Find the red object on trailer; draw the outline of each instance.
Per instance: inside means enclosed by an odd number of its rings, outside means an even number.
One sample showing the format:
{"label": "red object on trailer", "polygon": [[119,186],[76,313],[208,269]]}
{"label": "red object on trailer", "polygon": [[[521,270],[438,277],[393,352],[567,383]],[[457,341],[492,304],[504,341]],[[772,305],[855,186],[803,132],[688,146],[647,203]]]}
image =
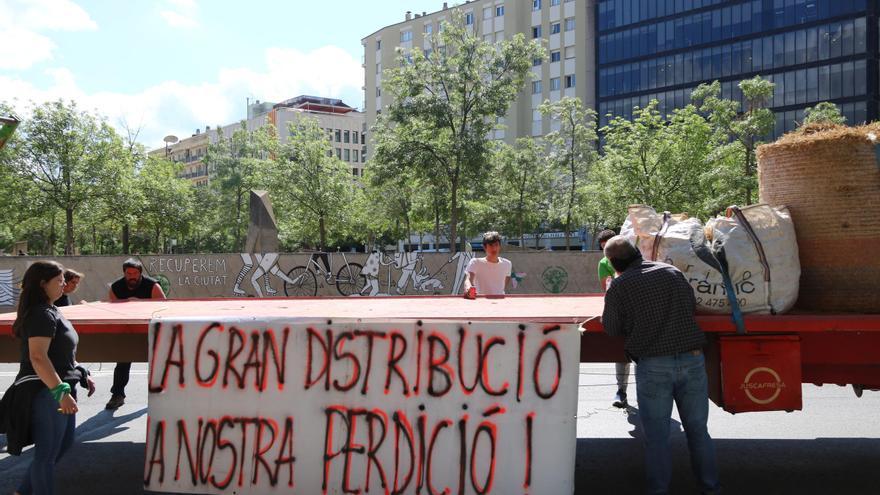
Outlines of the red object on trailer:
{"label": "red object on trailer", "polygon": [[720,349],[721,397],[712,397],[714,401],[730,412],[766,411],[779,410],[793,411],[802,409],[800,337],[796,335],[769,335],[765,336],[723,336],[718,339]]}
{"label": "red object on trailer", "polygon": [[[617,362],[625,360],[622,339],[605,335],[600,319],[604,304],[602,294],[552,296],[547,295],[481,296],[472,301],[458,296],[431,296],[308,298],[229,298],[186,300],[133,300],[108,303],[91,303],[60,308],[76,328],[81,338],[77,357],[82,361],[147,361],[147,331],[152,317],[303,317],[403,319],[459,319],[469,321],[511,321],[561,323],[583,323],[581,362]],[[738,335],[730,317],[721,315],[698,315],[697,320],[710,341],[706,349],[707,368],[710,378],[710,397],[728,411],[735,412],[800,409],[800,383],[854,385],[858,389],[880,389],[880,314],[820,314],[793,313],[781,315],[745,315],[746,335]],[[0,362],[18,362],[19,346],[12,340],[11,327],[15,313],[0,314]],[[758,368],[772,369],[777,376]],[[750,399],[746,389],[758,400]]]}

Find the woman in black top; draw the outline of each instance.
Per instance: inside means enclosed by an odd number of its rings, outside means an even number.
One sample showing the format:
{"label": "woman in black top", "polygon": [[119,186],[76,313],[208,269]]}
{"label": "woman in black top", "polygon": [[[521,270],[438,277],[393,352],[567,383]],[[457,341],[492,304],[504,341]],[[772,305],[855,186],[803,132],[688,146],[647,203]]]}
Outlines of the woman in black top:
{"label": "woman in black top", "polygon": [[72,269],[68,268],[64,270],[63,275],[65,284],[63,290],[62,296],[57,300],[55,301],[54,306],[59,307],[68,306],[72,304],[69,295],[76,291],[81,280],[84,276],[83,274]]}
{"label": "woman in black top", "polygon": [[30,404],[30,434],[35,446],[32,464],[17,490],[18,495],[28,495],[32,493],[54,495],[54,464],[72,444],[77,410],[75,387],[78,382],[86,382],[90,397],[94,391],[94,381],[83,375],[85,370],[77,365],[75,358],[78,335],[70,323],[52,303],[61,297],[64,286],[63,267],[54,261],[36,261],[25,271],[13,333],[22,340],[20,369],[14,386],[26,390],[28,384],[38,386]]}

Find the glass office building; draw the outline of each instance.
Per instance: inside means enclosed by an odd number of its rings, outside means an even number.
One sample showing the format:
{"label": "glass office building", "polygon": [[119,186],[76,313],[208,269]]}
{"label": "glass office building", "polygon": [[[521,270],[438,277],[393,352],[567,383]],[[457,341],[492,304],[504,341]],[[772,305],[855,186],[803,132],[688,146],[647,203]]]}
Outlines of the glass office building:
{"label": "glass office building", "polygon": [[822,101],[832,101],[840,107],[850,124],[878,119],[878,0],[599,0],[597,4],[598,44],[597,99],[602,125],[608,121],[606,114],[631,118],[633,106],[644,106],[652,99],[657,99],[664,114],[687,104],[692,90],[702,82],[721,81],[723,97],[741,100],[742,96],[737,86],[740,80],[760,75],[776,84],[771,106],[777,117],[775,135],[791,130],[802,120],[804,109]]}

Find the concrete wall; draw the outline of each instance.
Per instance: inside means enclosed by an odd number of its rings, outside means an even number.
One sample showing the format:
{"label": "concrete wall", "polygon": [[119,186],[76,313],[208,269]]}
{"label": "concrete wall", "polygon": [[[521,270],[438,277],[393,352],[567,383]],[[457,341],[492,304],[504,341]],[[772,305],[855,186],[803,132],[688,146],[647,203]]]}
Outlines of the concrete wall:
{"label": "concrete wall", "polygon": [[[446,253],[401,253],[388,255],[356,253],[328,253],[327,257],[332,273],[328,279],[322,260],[315,254],[243,253],[239,254],[214,254],[135,256],[144,264],[146,273],[160,280],[167,295],[172,298],[258,297],[294,295],[340,296],[341,292],[368,295],[426,295],[460,293],[465,267],[473,253],[460,253],[453,257]],[[512,260],[514,275],[509,294],[586,293],[600,292],[595,269],[602,253],[595,252],[561,252],[507,253],[502,255]],[[81,256],[52,258],[66,266],[85,273],[86,277],[73,297],[74,302],[106,300],[110,283],[122,276],[122,266],[125,256]],[[0,257],[0,312],[14,311],[21,277],[30,263],[42,257]],[[361,268],[364,274],[355,287],[345,282],[349,277],[346,262],[355,275]],[[294,285],[289,282],[308,282]]]}

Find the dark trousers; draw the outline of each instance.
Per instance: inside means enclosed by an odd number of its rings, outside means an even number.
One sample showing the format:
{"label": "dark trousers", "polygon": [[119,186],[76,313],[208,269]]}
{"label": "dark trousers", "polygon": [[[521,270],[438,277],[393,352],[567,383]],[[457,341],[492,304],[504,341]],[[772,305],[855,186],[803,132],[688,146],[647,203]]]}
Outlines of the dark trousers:
{"label": "dark trousers", "polygon": [[[58,411],[59,404],[52,396],[49,390],[45,389],[39,392],[34,398],[32,409],[32,426],[34,445],[34,454],[31,464],[16,491],[22,495],[53,495],[55,491],[54,475],[56,463],[69,449],[73,443],[75,428],[75,414],[66,415]],[[70,394],[76,400],[75,387]]]}
{"label": "dark trousers", "polygon": [[131,364],[130,362],[127,363],[117,363],[114,372],[113,381],[111,389],[111,395],[120,395],[125,398],[125,394],[124,390],[129,381],[129,377]]}

